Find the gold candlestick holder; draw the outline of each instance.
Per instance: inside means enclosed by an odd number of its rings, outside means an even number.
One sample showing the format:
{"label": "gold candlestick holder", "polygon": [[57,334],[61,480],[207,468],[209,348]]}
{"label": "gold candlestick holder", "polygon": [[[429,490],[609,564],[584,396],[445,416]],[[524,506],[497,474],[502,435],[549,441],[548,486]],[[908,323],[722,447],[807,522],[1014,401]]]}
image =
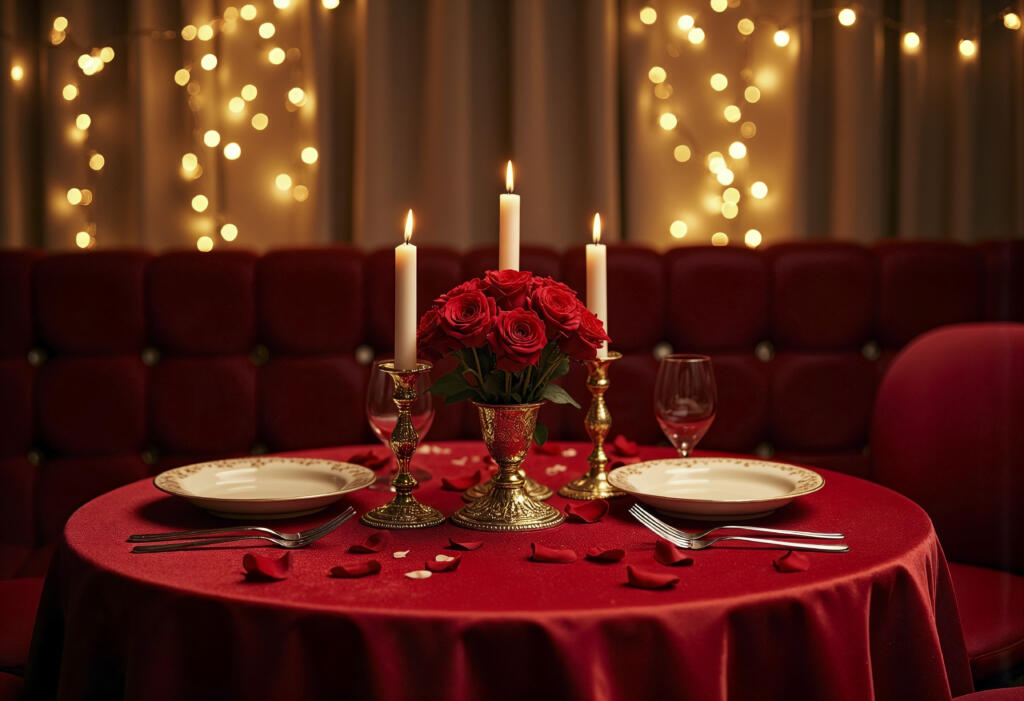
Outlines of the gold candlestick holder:
{"label": "gold candlestick holder", "polygon": [[390,438],[390,446],[396,458],[398,469],[392,483],[395,494],[392,500],[363,514],[360,521],[369,527],[391,529],[409,529],[435,526],[445,522],[445,517],[437,509],[419,503],[411,494],[419,484],[408,467],[419,442],[419,437],[411,418],[410,410],[417,397],[417,381],[419,375],[430,371],[433,365],[419,361],[414,369],[396,369],[394,361],[385,361],[377,364],[379,369],[389,375],[394,383],[393,400],[399,411],[397,422]]}
{"label": "gold candlestick holder", "polygon": [[593,451],[588,458],[590,469],[586,474],[568,483],[558,490],[558,494],[564,497],[579,500],[591,500],[624,496],[624,492],[616,489],[608,483],[606,469],[609,459],[604,449],[605,439],[612,425],[612,420],[603,396],[609,387],[608,372],[610,362],[622,358],[621,353],[609,351],[606,358],[597,358],[585,362],[588,373],[586,384],[592,398],[585,420],[586,430],[594,445]]}

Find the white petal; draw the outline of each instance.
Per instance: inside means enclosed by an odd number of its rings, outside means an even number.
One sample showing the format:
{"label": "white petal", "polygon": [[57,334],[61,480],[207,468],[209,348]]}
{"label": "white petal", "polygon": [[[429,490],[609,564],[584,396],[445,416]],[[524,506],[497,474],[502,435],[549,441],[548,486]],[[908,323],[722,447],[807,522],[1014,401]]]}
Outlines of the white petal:
{"label": "white petal", "polygon": [[442,554],[435,555],[435,560],[439,562],[450,562],[456,559],[453,557]]}
{"label": "white petal", "polygon": [[430,571],[426,570],[418,570],[405,573],[405,577],[412,579],[424,579],[428,578],[433,575]]}
{"label": "white petal", "polygon": [[406,557],[410,551],[406,550],[407,551],[397,551],[393,553],[393,558],[397,559],[401,559]]}

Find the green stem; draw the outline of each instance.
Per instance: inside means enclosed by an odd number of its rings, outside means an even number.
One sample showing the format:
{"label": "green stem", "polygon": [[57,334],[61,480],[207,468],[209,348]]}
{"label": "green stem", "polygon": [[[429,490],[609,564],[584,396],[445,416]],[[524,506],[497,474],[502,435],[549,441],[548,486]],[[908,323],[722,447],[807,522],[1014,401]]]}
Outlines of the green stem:
{"label": "green stem", "polygon": [[542,394],[543,389],[547,382],[550,376],[557,367],[558,363],[552,361],[538,380],[535,389],[538,394]]}
{"label": "green stem", "polygon": [[484,380],[478,355],[475,347],[471,348],[474,358],[476,366],[477,377],[479,377],[481,394],[489,400],[491,399],[486,393],[484,385]]}

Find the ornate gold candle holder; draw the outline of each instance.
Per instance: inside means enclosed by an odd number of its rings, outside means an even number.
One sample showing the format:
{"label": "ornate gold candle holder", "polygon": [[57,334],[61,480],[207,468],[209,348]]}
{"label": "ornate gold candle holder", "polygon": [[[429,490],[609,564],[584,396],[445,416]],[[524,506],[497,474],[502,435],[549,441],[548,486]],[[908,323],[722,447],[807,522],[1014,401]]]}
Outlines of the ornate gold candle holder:
{"label": "ornate gold candle holder", "polygon": [[[548,487],[526,476],[525,471],[520,469],[520,475],[524,481],[524,491],[533,499],[543,501],[552,496],[554,492]],[[486,495],[490,492],[494,485],[497,475],[494,475],[488,480],[473,486],[469,488],[462,493],[463,500],[467,502],[472,502]]]}
{"label": "ornate gold candle holder", "polygon": [[391,377],[394,383],[393,400],[399,411],[397,422],[390,438],[390,446],[396,458],[398,470],[391,484],[396,494],[390,502],[366,512],[359,520],[365,525],[377,528],[398,529],[408,529],[435,526],[444,522],[445,518],[437,509],[419,503],[411,494],[419,483],[409,470],[410,460],[418,445],[419,437],[411,419],[410,409],[417,397],[417,380],[419,375],[430,371],[432,364],[419,361],[415,369],[404,370],[395,368],[394,360],[378,363],[377,367]]}
{"label": "ornate gold candle holder", "polygon": [[588,373],[586,384],[592,398],[585,420],[586,430],[594,445],[593,451],[588,458],[590,469],[586,474],[568,483],[558,490],[558,494],[564,497],[580,500],[591,500],[623,496],[624,492],[617,490],[608,483],[606,469],[609,459],[604,450],[605,439],[612,425],[612,419],[605,402],[604,395],[609,386],[608,369],[611,362],[621,358],[621,353],[609,351],[606,358],[597,358],[586,362]]}

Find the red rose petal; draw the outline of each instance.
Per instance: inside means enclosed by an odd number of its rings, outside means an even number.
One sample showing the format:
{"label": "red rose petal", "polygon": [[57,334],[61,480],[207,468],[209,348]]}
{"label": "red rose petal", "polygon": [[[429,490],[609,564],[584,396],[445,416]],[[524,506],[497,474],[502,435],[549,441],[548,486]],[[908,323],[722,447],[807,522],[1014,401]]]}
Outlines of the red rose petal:
{"label": "red rose petal", "polygon": [[455,556],[452,560],[446,561],[439,561],[435,560],[426,562],[424,567],[428,570],[435,573],[453,571],[457,569],[461,560],[461,556]]}
{"label": "red rose petal", "polygon": [[685,552],[669,541],[659,538],[655,547],[654,559],[662,565],[673,566],[685,566],[693,564],[693,558]]}
{"label": "red rose petal", "polygon": [[619,455],[624,456],[637,456],[639,453],[639,448],[637,443],[620,434],[616,436],[612,443],[614,451]]}
{"label": "red rose petal", "polygon": [[469,474],[450,478],[442,477],[441,479],[442,489],[457,491],[463,491],[477,484],[481,481],[481,475],[479,470]]}
{"label": "red rose petal", "polygon": [[664,589],[673,587],[680,580],[677,576],[671,575],[639,569],[631,566],[627,566],[628,585],[639,588],[648,589]]}
{"label": "red rose petal", "polygon": [[377,531],[368,537],[360,544],[355,544],[349,547],[348,553],[377,553],[382,551],[390,538],[386,531]]}
{"label": "red rose petal", "polygon": [[279,558],[262,556],[247,552],[243,557],[242,563],[246,573],[246,579],[250,581],[279,581],[285,579],[289,576],[290,564],[290,553],[286,553]]}
{"label": "red rose petal", "polygon": [[449,543],[450,543],[449,547],[453,549],[469,551],[475,550],[479,548],[484,544],[480,541],[457,541],[454,539],[450,539]]}
{"label": "red rose petal", "polygon": [[539,453],[549,455],[561,455],[562,447],[557,443],[551,441],[547,441],[542,445],[535,445],[534,450]]}
{"label": "red rose petal", "polygon": [[531,543],[532,553],[531,559],[536,562],[555,563],[567,564],[575,561],[579,558],[574,550],[561,548],[553,548],[541,545],[535,543]]}
{"label": "red rose petal", "polygon": [[347,462],[367,467],[373,470],[376,470],[386,465],[390,462],[390,456],[386,454],[378,455],[374,450],[369,450],[364,452],[354,454],[345,460]]}
{"label": "red rose petal", "polygon": [[626,551],[621,548],[611,548],[593,547],[588,550],[585,556],[587,560],[602,562],[616,562],[620,561],[625,557]]}
{"label": "red rose petal", "polygon": [[607,500],[601,499],[581,502],[571,502],[567,503],[564,510],[571,521],[587,523],[594,523],[599,521],[608,513],[610,506]]}
{"label": "red rose petal", "polygon": [[382,567],[379,561],[375,560],[367,560],[365,561],[350,561],[331,568],[329,575],[335,578],[358,578],[379,573]]}
{"label": "red rose petal", "polygon": [[805,571],[809,569],[810,563],[807,557],[801,553],[794,551],[790,551],[781,557],[773,561],[773,564],[778,571],[788,573]]}

